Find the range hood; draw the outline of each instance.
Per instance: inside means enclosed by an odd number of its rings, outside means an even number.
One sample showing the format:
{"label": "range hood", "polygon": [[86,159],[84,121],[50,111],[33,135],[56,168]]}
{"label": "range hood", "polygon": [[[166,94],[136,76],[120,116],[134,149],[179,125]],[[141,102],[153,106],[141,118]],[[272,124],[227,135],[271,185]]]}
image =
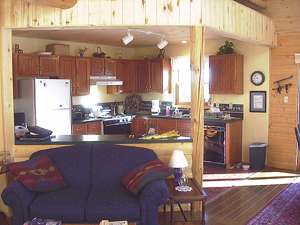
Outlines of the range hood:
{"label": "range hood", "polygon": [[123,85],[123,81],[116,79],[116,77],[108,76],[91,76],[90,79],[90,84],[93,85]]}

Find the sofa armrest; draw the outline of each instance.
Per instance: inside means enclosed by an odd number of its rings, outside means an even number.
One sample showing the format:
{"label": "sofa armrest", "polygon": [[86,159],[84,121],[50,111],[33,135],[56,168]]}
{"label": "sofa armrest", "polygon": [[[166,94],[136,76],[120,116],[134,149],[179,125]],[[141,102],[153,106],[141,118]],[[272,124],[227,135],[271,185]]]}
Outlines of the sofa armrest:
{"label": "sofa armrest", "polygon": [[141,207],[141,225],[157,225],[158,223],[158,207],[163,204],[167,202],[169,194],[168,189],[164,180],[162,179],[151,182],[144,187],[140,194],[139,199]]}
{"label": "sofa armrest", "polygon": [[13,182],[4,189],[1,195],[2,198],[4,203],[12,209],[13,215],[14,225],[17,225],[22,224],[26,221],[29,220],[29,206],[36,194],[35,192],[31,192],[26,189],[19,180],[16,180]]}

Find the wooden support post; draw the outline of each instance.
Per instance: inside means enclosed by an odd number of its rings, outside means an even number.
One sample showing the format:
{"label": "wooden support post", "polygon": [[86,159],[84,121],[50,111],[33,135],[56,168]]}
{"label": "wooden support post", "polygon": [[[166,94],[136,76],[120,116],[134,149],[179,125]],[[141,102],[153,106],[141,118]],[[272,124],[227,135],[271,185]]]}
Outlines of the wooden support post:
{"label": "wooden support post", "polygon": [[[202,187],[203,177],[203,140],[204,112],[204,105],[203,84],[203,80],[202,75],[204,60],[204,27],[197,26],[190,29],[190,53],[191,59],[192,81],[192,91],[191,114],[191,120],[192,130],[191,130],[193,142],[192,162],[192,170],[193,176]],[[197,202],[195,205],[195,211],[199,211],[201,205]]]}

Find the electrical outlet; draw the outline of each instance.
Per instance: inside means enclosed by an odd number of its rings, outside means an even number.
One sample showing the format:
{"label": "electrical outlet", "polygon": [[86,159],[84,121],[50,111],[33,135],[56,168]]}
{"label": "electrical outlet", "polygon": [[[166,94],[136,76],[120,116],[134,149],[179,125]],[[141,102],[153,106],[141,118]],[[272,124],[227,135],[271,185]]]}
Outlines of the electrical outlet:
{"label": "electrical outlet", "polygon": [[284,96],[284,103],[288,103],[288,96]]}

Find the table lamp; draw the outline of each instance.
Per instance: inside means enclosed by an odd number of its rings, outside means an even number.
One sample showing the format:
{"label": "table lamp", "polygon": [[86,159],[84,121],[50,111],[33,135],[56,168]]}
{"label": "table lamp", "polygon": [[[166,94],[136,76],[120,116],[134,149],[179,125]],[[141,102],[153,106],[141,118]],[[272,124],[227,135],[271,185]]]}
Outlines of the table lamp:
{"label": "table lamp", "polygon": [[174,182],[178,183],[178,180],[179,182],[183,173],[183,169],[181,168],[188,167],[188,163],[184,154],[182,150],[174,150],[171,157],[169,164],[170,167],[174,168],[175,172],[174,176],[175,176]]}

